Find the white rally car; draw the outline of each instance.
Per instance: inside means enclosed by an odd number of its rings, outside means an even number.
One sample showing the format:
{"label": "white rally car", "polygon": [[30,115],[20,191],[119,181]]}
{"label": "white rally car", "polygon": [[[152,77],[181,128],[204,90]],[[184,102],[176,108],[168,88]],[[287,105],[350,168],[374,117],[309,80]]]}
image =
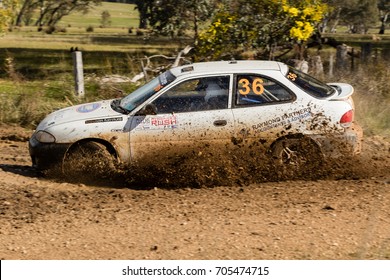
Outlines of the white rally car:
{"label": "white rally car", "polygon": [[[99,167],[104,172],[116,164],[153,163],[157,157],[167,155],[167,159],[205,146],[228,151],[233,146],[257,143],[265,153],[268,153],[280,163],[295,167],[307,164],[308,160],[313,159],[313,151],[319,156],[337,156],[346,151],[350,155],[360,152],[362,135],[361,128],[354,123],[354,105],[351,97],[354,91],[351,85],[343,83],[335,83],[325,84],[283,63],[271,61],[222,61],[198,63],[173,68],[165,72],[122,99],[108,100],[73,106],[51,113],[37,127],[29,142],[29,148],[33,165],[42,170],[58,167],[65,173],[76,168],[81,172],[87,173]],[[110,158],[102,162],[96,158]],[[76,165],[82,161],[81,167]]]}

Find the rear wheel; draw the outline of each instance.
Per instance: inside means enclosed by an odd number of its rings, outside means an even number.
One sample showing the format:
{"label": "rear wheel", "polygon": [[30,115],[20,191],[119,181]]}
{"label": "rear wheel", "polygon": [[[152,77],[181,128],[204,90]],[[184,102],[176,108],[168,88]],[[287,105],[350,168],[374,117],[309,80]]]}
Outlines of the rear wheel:
{"label": "rear wheel", "polygon": [[320,147],[312,139],[305,137],[301,137],[299,138],[295,138],[283,139],[276,142],[273,148],[273,156],[279,174],[289,179],[293,178],[312,179],[320,173],[324,160]]}
{"label": "rear wheel", "polygon": [[110,153],[104,145],[96,142],[88,142],[84,143],[78,143],[71,147],[71,149],[66,153],[62,167],[63,174],[68,181],[89,182],[95,182],[104,179],[108,179],[114,174],[116,161],[114,156]]}

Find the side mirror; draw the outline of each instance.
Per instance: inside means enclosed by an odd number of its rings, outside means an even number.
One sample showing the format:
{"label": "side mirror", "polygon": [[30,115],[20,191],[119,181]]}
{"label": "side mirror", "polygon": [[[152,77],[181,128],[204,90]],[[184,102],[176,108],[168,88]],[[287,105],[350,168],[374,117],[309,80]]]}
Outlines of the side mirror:
{"label": "side mirror", "polygon": [[139,116],[148,115],[157,115],[157,107],[153,104],[148,104],[146,105],[139,111],[138,112],[136,115],[141,115]]}

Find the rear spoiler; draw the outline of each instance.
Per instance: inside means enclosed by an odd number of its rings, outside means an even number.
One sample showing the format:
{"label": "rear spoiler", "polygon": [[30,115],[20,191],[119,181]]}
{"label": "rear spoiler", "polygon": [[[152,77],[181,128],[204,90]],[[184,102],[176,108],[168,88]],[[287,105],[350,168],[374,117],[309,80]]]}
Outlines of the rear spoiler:
{"label": "rear spoiler", "polygon": [[332,96],[331,96],[330,100],[344,100],[349,98],[354,92],[354,87],[346,83],[329,83],[328,85],[336,89],[336,94]]}

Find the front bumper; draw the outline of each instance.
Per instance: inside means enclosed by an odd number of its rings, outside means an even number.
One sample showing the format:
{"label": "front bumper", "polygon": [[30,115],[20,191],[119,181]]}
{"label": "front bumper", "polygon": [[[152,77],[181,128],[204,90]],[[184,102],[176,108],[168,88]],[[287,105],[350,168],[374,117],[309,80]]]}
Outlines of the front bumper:
{"label": "front bumper", "polygon": [[62,165],[62,162],[67,151],[71,144],[46,143],[42,143],[36,140],[33,135],[29,141],[29,151],[32,161],[33,167],[34,167],[40,170],[47,170]]}
{"label": "front bumper", "polygon": [[312,137],[320,146],[323,153],[328,156],[333,157],[338,157],[344,155],[355,155],[360,154],[362,150],[363,130],[359,125],[354,123],[350,128],[346,129],[343,133],[335,135],[316,135]]}

